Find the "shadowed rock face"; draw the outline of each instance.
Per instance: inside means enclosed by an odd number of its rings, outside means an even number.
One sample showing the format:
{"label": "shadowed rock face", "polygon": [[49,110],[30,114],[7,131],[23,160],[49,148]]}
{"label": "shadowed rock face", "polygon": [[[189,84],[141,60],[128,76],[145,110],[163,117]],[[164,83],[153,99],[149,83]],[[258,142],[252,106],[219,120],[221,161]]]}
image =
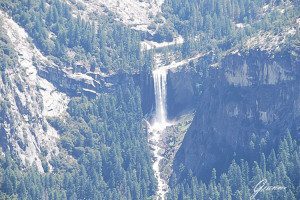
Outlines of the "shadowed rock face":
{"label": "shadowed rock face", "polygon": [[[221,68],[210,68],[208,76],[205,81],[206,86],[202,94],[197,100],[198,106],[195,117],[185,137],[182,145],[176,156],[174,163],[174,168],[175,172],[179,171],[180,162],[184,164],[189,171],[190,168],[195,175],[203,179],[208,178],[213,167],[222,170],[227,167],[232,159],[242,157],[247,153],[247,158],[251,159],[255,158],[255,150],[249,145],[251,141],[256,145],[254,149],[263,148],[268,148],[269,144],[274,144],[288,128],[291,132],[299,135],[300,129],[300,69],[299,52],[291,50],[273,55],[260,51],[252,51],[241,53],[231,54],[225,57],[221,62]],[[266,144],[259,147],[258,144],[262,143],[262,138]],[[252,138],[254,132],[257,138]]]}
{"label": "shadowed rock face", "polygon": [[182,68],[178,70],[174,71],[170,71],[168,75],[168,81],[167,90],[168,94],[167,103],[168,109],[168,117],[171,119],[175,118],[181,115],[182,113],[193,109],[195,104],[195,87],[194,89],[195,84],[194,73],[190,70],[188,70],[189,65],[187,65]]}
{"label": "shadowed rock face", "polygon": [[142,106],[143,112],[145,115],[153,112],[155,107],[154,87],[154,86],[152,73],[149,72],[147,73],[141,73],[140,79],[140,83],[142,100]]}
{"label": "shadowed rock face", "polygon": [[[175,70],[169,70],[167,77],[167,109],[168,119],[172,119],[180,117],[183,113],[188,112],[194,109],[196,97],[195,84],[196,82],[195,73],[190,70],[189,65],[185,65]],[[154,89],[153,84],[153,78],[152,74],[143,74],[142,72],[141,77],[140,86],[141,88],[143,101],[142,102],[143,109],[143,113],[146,114],[152,113],[155,109]]]}

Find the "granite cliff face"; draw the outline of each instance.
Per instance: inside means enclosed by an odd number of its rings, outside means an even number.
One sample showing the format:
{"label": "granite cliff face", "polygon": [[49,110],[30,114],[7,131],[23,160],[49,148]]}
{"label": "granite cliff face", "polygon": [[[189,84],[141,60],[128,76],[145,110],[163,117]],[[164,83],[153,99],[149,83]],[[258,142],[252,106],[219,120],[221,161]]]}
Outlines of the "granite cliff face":
{"label": "granite cliff face", "polygon": [[[187,170],[191,170],[196,176],[206,179],[214,166],[221,166],[219,170],[228,165],[233,158],[243,157],[246,153],[250,159],[256,157],[254,149],[261,148],[268,148],[269,144],[275,144],[280,137],[288,129],[299,137],[300,127],[300,69],[299,48],[290,49],[275,53],[271,53],[261,50],[252,50],[245,52],[233,52],[224,57],[221,61],[219,67],[208,67],[208,74],[204,79],[203,93],[196,100],[198,104],[194,119],[174,160],[174,171],[178,173],[181,163],[185,165]],[[207,68],[207,66],[203,66],[204,62],[200,60],[197,67]]]}
{"label": "granite cliff face", "polygon": [[194,71],[189,68],[189,65],[184,65],[181,69],[171,70],[169,71],[168,76],[168,83],[167,87],[168,95],[167,103],[168,107],[168,115],[170,119],[176,118],[184,113],[192,111],[194,108],[196,98],[195,79],[195,75]]}
{"label": "granite cliff face", "polygon": [[0,11],[4,33],[6,36],[5,42],[11,44],[16,55],[16,63],[10,65],[1,72],[0,85],[0,147],[1,152],[5,152],[9,149],[13,155],[21,161],[24,166],[29,165],[36,165],[40,172],[51,170],[51,166],[49,162],[51,158],[59,153],[59,149],[57,143],[59,136],[56,130],[48,123],[47,118],[52,117],[63,117],[67,115],[66,111],[69,98],[66,94],[59,92],[52,83],[38,75],[38,66],[42,66],[53,65],[53,63],[49,60],[31,43],[27,34],[23,28],[22,28],[4,13]]}

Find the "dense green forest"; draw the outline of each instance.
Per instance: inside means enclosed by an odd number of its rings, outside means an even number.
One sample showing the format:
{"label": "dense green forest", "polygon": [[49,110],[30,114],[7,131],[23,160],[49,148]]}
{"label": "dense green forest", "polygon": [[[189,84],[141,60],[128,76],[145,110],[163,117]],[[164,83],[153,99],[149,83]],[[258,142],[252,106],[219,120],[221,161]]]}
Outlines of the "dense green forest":
{"label": "dense green forest", "polygon": [[[64,121],[57,119],[50,119],[50,121],[60,132],[61,142],[60,140],[61,151],[60,155],[52,160],[51,164],[55,169],[52,173],[41,174],[36,170],[34,166],[24,171],[19,162],[9,151],[5,153],[5,157],[1,157],[0,166],[1,189],[0,200],[6,196],[21,199],[117,199],[146,199],[154,194],[156,185],[152,170],[149,149],[147,148],[146,132],[141,126],[142,113],[141,109],[139,89],[135,87],[133,83],[129,81],[128,85],[121,86],[116,93],[109,95],[102,95],[95,99],[90,101],[84,97],[80,97],[72,99],[69,106],[69,111],[70,117]],[[43,170],[48,171],[48,166],[46,163]]]}
{"label": "dense green forest", "polygon": [[[292,27],[297,28],[296,21],[299,16],[300,9],[298,1],[286,1],[280,0],[276,1],[262,0],[201,0],[197,1],[191,0],[166,0],[163,7],[163,14],[167,20],[169,26],[164,27],[164,32],[174,32],[174,30],[185,38],[186,42],[182,45],[181,50],[183,57],[187,57],[192,54],[203,51],[213,50],[217,55],[236,46],[240,48],[247,39],[252,36],[260,35],[260,31],[266,32],[270,31],[275,35],[279,35],[285,32]],[[300,40],[299,31],[294,39]]]}
{"label": "dense green forest", "polygon": [[[220,199],[225,200],[234,200],[253,199],[263,199],[267,200],[272,199],[278,199],[295,200],[300,198],[300,187],[299,183],[300,177],[300,150],[298,142],[292,138],[289,132],[280,142],[279,147],[271,150],[267,157],[263,151],[259,151],[260,157],[259,161],[254,161],[252,164],[242,159],[237,161],[233,160],[227,171],[220,174],[213,168],[211,175],[211,180],[207,184],[194,177],[191,172],[178,183],[176,176],[173,176],[170,182],[172,188],[168,197],[170,199],[194,199],[200,200],[209,199],[216,200]],[[259,189],[262,185],[255,186],[266,179],[265,186],[282,186],[274,189],[268,189],[265,187],[260,190]],[[182,172],[185,170],[183,165]],[[254,192],[256,187],[257,194]]]}
{"label": "dense green forest", "polygon": [[[150,199],[154,197],[157,185],[153,172],[150,152],[147,142],[147,132],[142,122],[145,115],[142,111],[141,90],[129,74],[128,82],[118,85],[114,92],[99,95],[93,99],[82,96],[72,98],[68,106],[68,115],[67,119],[49,118],[49,122],[58,132],[60,136],[59,144],[60,154],[50,161],[53,171],[49,169],[47,162],[43,161],[44,174],[40,174],[35,166],[25,168],[14,154],[8,150],[0,153],[0,199],[47,199],[51,200],[66,199]],[[111,72],[132,73],[142,70],[141,78],[147,78],[153,65],[153,52],[148,52],[143,56],[140,50],[140,43],[145,34],[129,28],[107,16],[103,16],[94,23],[73,15],[67,4],[59,0],[1,0],[0,9],[5,11],[28,32],[34,43],[44,54],[56,62],[61,68],[74,67],[77,61],[83,61],[90,69],[104,68]],[[186,42],[179,48],[183,57],[189,57],[195,53],[212,51],[216,53],[216,61],[228,50],[237,46],[243,46],[244,41],[262,31],[270,31],[278,35],[288,27],[293,27],[299,14],[300,1],[289,1],[277,0],[271,2],[266,0],[166,0],[161,10],[166,20],[165,26],[161,26],[153,37],[157,41],[171,41],[177,35],[182,35]],[[269,153],[257,151],[260,156],[259,161],[250,163],[245,160],[233,160],[226,172],[212,171],[211,180],[207,183],[195,178],[190,171],[188,177],[182,177],[178,174],[171,177],[168,199],[250,199],[256,184],[265,178],[271,186],[281,185],[287,189],[273,192],[260,192],[256,197],[260,199],[283,199],[292,200],[300,199],[300,155],[299,142],[292,138],[290,134],[286,134],[279,144],[278,148],[274,147]],[[0,18],[0,74],[3,82],[10,84],[4,72],[7,68],[18,68],[17,53],[13,49],[2,27]],[[9,103],[0,101],[0,131],[2,131],[2,125]],[[264,13],[262,8],[267,4],[279,8]],[[300,40],[299,30],[293,40]],[[6,139],[0,134],[1,146]],[[181,171],[186,174],[184,166]],[[199,86],[203,80],[199,78]],[[279,11],[285,9],[284,13]]]}
{"label": "dense green forest", "polygon": [[[53,118],[48,119],[52,126],[59,130],[60,138],[59,145],[61,150],[59,155],[49,162],[53,168],[51,173],[47,161],[43,161],[44,174],[40,173],[34,166],[24,168],[17,156],[7,148],[5,152],[0,152],[0,199],[100,199],[146,199],[155,194],[156,181],[153,175],[150,152],[147,146],[147,136],[145,128],[142,124],[143,115],[141,105],[141,93],[139,87],[134,84],[133,79],[129,78],[127,83],[121,85],[112,93],[99,95],[96,99],[88,99],[84,96],[72,98],[68,107],[69,116],[65,119]],[[17,55],[1,25],[0,27],[0,56],[1,69],[0,74],[4,84],[12,84],[5,70],[18,68]],[[7,111],[11,103],[1,100],[0,113],[1,146],[6,147],[6,138],[2,132]],[[46,154],[46,150],[41,151]]]}
{"label": "dense green forest", "polygon": [[[83,61],[89,67],[104,67],[110,70],[117,71],[122,70],[126,72],[139,70],[141,57],[140,52],[140,34],[136,31],[132,30],[121,24],[106,16],[99,18],[97,22],[89,22],[79,17],[73,17],[71,13],[70,8],[66,3],[58,0],[49,1],[43,0],[5,0],[0,2],[0,8],[10,14],[29,34],[38,48],[46,55],[50,55],[56,58],[57,64],[67,67],[73,67],[76,61]],[[69,56],[73,51],[76,55],[75,57]]]}

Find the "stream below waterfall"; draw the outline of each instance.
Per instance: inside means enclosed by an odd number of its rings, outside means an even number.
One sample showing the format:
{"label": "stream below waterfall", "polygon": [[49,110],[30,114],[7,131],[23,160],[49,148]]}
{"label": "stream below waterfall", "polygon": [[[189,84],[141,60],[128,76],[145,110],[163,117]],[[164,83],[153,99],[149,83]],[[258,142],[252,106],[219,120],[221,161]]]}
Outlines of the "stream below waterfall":
{"label": "stream below waterfall", "polygon": [[149,125],[149,132],[151,133],[149,137],[149,142],[154,156],[153,168],[155,176],[158,182],[156,197],[158,199],[164,200],[168,189],[168,185],[167,181],[163,177],[161,167],[161,162],[163,159],[162,151],[164,150],[164,146],[162,140],[162,134],[164,134],[166,127],[170,125],[167,119],[166,99],[167,97],[167,80],[168,68],[162,67],[153,70],[154,87],[155,97],[155,114],[152,121]]}
{"label": "stream below waterfall", "polygon": [[158,183],[156,194],[156,199],[160,200],[164,200],[165,196],[168,191],[168,181],[165,174],[163,174],[162,165],[163,160],[168,159],[164,157],[164,153],[167,147],[165,145],[163,140],[167,133],[166,128],[174,125],[178,122],[172,122],[168,120],[167,115],[167,79],[168,71],[187,64],[191,61],[198,59],[205,54],[199,53],[193,57],[182,60],[177,62],[174,60],[167,65],[162,65],[162,63],[167,64],[162,62],[163,59],[161,55],[156,55],[155,62],[155,67],[152,72],[154,85],[155,101],[155,111],[154,115],[152,119],[148,125],[148,130],[149,134],[148,141],[150,145],[151,150],[153,153],[153,171]]}

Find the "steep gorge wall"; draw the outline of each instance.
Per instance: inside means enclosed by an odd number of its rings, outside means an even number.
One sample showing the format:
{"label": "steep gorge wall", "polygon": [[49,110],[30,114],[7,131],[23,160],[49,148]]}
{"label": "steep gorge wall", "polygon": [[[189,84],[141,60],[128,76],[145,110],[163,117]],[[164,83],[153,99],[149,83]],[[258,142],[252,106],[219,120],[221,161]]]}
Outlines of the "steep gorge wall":
{"label": "steep gorge wall", "polygon": [[193,110],[195,105],[196,96],[195,81],[196,83],[195,72],[190,69],[190,65],[188,64],[183,66],[178,69],[172,70],[170,70],[168,74],[167,95],[167,103],[168,117],[171,119],[175,118],[185,113]]}
{"label": "steep gorge wall", "polygon": [[40,172],[46,170],[51,170],[51,166],[48,161],[59,152],[57,141],[59,138],[57,131],[47,122],[47,117],[62,117],[66,115],[67,104],[69,100],[68,96],[60,92],[49,82],[38,75],[37,68],[33,63],[38,61],[42,65],[52,65],[51,61],[46,58],[35,46],[31,44],[28,36],[24,29],[22,28],[10,18],[4,12],[0,11],[1,25],[7,38],[6,44],[12,48],[16,55],[16,63],[8,65],[1,73],[0,84],[0,137],[1,151],[10,150],[13,156],[20,158],[23,165],[31,165],[35,164]]}
{"label": "steep gorge wall", "polygon": [[196,98],[198,105],[194,119],[175,158],[174,165],[175,172],[179,172],[179,167],[182,162],[185,165],[187,170],[191,170],[197,176],[205,179],[209,176],[213,167],[219,166],[220,170],[226,167],[232,159],[242,157],[246,154],[251,158],[256,157],[254,148],[267,148],[271,144],[275,144],[282,134],[288,129],[299,137],[300,127],[300,70],[299,49],[291,49],[274,54],[270,54],[266,52],[258,50],[252,50],[242,53],[237,52],[226,56],[221,62],[220,68],[210,68],[208,76],[205,81],[205,87],[201,96]]}
{"label": "steep gorge wall", "polygon": [[[199,78],[195,71],[191,69],[191,63],[187,63],[175,69],[168,70],[167,81],[167,109],[168,119],[174,119],[179,117],[187,112],[190,112],[194,110],[196,101],[197,91],[196,85]],[[138,83],[141,88],[142,96],[143,114],[150,114],[154,112],[155,108],[154,86],[152,73],[139,73],[140,80]]]}

